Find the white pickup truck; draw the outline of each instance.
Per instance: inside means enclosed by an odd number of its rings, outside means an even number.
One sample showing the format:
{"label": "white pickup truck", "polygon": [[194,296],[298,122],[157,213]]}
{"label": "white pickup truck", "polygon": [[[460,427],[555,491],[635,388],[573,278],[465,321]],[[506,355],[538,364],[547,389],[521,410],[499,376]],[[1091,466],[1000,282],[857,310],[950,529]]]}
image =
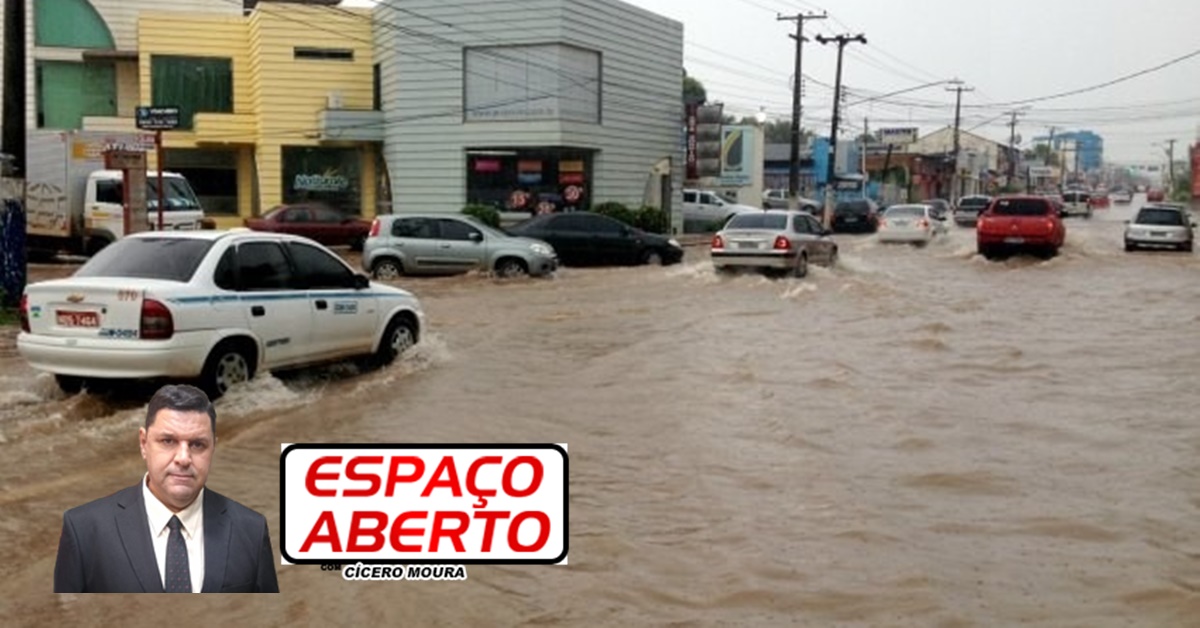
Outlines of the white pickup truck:
{"label": "white pickup truck", "polygon": [[702,227],[707,227],[717,223],[723,224],[734,215],[748,212],[761,213],[764,209],[729,202],[714,192],[686,188],[683,192],[683,215],[685,226],[690,223]]}

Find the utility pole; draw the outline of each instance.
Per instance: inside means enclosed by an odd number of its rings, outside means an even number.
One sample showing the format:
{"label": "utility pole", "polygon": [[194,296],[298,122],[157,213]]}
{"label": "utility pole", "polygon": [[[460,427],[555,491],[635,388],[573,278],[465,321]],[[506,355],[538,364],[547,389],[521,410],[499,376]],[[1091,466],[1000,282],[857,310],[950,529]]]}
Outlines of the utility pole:
{"label": "utility pole", "polygon": [[827,176],[823,217],[823,223],[826,228],[831,228],[834,205],[835,194],[835,174],[837,150],[838,130],[840,119],[841,91],[844,47],[848,44],[856,41],[866,45],[867,41],[863,33],[854,36],[844,35],[828,38],[820,35],[816,36],[817,41],[823,45],[836,42],[838,46],[838,53],[830,140],[831,146]]}
{"label": "utility pole", "polygon": [[1024,115],[1025,111],[1014,110],[1007,113],[1012,117],[1010,123],[1009,166],[1008,179],[1010,188],[1015,177],[1017,161],[1017,155],[1015,145],[1015,141],[1017,121],[1018,116]]}
{"label": "utility pole", "polygon": [[811,12],[807,15],[799,14],[792,16],[777,15],[777,21],[796,21],[796,33],[789,36],[795,40],[795,56],[793,86],[792,117],[790,139],[790,157],[788,195],[789,207],[794,209],[798,207],[799,183],[799,150],[801,131],[800,125],[803,78],[802,67],[802,53],[803,43],[808,40],[802,35],[805,20],[825,19],[827,16],[824,12],[818,16]]}
{"label": "utility pole", "polygon": [[964,87],[962,81],[956,80],[950,82],[954,87],[947,88],[947,91],[957,91],[954,133],[954,141],[953,156],[954,162],[953,175],[951,181],[951,195],[950,202],[952,206],[957,206],[958,198],[964,194],[959,188],[965,185],[965,181],[960,181],[959,168],[959,162],[961,146],[960,138],[961,130],[961,109],[962,93],[974,91],[974,88]]}
{"label": "utility pole", "polygon": [[867,185],[869,178],[867,171],[867,155],[869,135],[869,129],[868,118],[864,117],[864,133],[862,138],[861,163],[861,169],[863,177],[862,188],[862,195],[864,199],[867,198]]}

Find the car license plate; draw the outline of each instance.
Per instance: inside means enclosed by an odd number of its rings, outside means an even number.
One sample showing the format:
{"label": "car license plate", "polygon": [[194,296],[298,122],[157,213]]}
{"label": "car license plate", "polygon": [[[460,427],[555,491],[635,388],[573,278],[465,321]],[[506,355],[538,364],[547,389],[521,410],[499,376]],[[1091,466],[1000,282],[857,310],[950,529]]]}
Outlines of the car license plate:
{"label": "car license plate", "polygon": [[194,225],[191,223],[183,223],[175,226],[175,230],[194,230]]}
{"label": "car license plate", "polygon": [[754,242],[741,242],[737,244],[739,249],[758,249],[759,247],[758,243]]}
{"label": "car license plate", "polygon": [[905,227],[909,225],[909,221],[903,221],[897,220],[899,221],[893,221],[893,225],[897,227]]}
{"label": "car license plate", "polygon": [[94,312],[66,311],[60,310],[56,312],[56,321],[59,326],[64,327],[82,327],[86,328],[95,327],[99,327],[100,323],[98,314]]}
{"label": "car license plate", "polygon": [[849,223],[853,223],[858,222],[859,219],[856,217],[845,217],[843,222]]}
{"label": "car license plate", "polygon": [[1157,231],[1153,231],[1149,233],[1153,237],[1166,237],[1168,233]]}
{"label": "car license plate", "polygon": [[1016,237],[1008,237],[1003,241],[1007,244],[1022,244],[1025,242],[1024,238]]}

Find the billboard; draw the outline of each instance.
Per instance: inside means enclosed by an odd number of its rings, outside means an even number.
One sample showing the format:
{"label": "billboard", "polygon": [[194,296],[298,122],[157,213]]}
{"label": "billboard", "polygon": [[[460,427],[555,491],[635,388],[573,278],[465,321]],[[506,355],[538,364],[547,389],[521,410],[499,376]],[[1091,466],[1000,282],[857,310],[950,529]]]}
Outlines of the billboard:
{"label": "billboard", "polygon": [[746,186],[751,184],[754,171],[754,162],[755,148],[754,144],[755,130],[753,126],[727,126],[722,128],[721,139],[721,166],[720,185],[725,186]]}
{"label": "billboard", "polygon": [[883,128],[878,131],[878,135],[880,142],[886,145],[905,145],[915,143],[918,138],[918,128]]}

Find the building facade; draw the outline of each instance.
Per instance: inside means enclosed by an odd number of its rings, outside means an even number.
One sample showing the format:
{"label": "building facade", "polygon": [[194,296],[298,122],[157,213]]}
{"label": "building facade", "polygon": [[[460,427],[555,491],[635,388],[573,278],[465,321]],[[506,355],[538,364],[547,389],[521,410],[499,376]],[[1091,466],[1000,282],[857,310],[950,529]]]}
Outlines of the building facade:
{"label": "building facade", "polygon": [[412,0],[404,3],[382,3],[376,8],[376,56],[380,61],[385,149],[395,210],[457,212],[466,204],[487,204],[509,212],[586,209],[599,202],[616,201],[635,206],[649,204],[670,209],[679,218],[683,147],[682,124],[683,29],[680,23],[614,0]]}
{"label": "building facade", "polygon": [[[27,179],[37,182],[40,170],[63,167],[63,133],[89,131],[145,139],[136,129],[135,112],[138,106],[179,106],[181,129],[163,132],[164,167],[187,176],[207,212],[222,227],[239,226],[244,218],[286,202],[321,201],[351,213],[372,215],[376,212],[381,131],[374,86],[371,12],[286,3],[263,3],[246,13],[240,3],[223,0],[26,0],[27,53]],[[147,161],[157,167],[153,152]],[[56,201],[38,197],[29,202]]]}
{"label": "building facade", "polygon": [[382,114],[376,109],[371,15],[369,11],[262,1],[245,17],[144,13],[139,24],[139,63],[142,100],[145,105],[181,107],[181,130],[165,133],[165,166],[188,177],[210,216],[221,226],[239,225],[243,219],[285,203],[320,202],[349,214],[376,215]]}

